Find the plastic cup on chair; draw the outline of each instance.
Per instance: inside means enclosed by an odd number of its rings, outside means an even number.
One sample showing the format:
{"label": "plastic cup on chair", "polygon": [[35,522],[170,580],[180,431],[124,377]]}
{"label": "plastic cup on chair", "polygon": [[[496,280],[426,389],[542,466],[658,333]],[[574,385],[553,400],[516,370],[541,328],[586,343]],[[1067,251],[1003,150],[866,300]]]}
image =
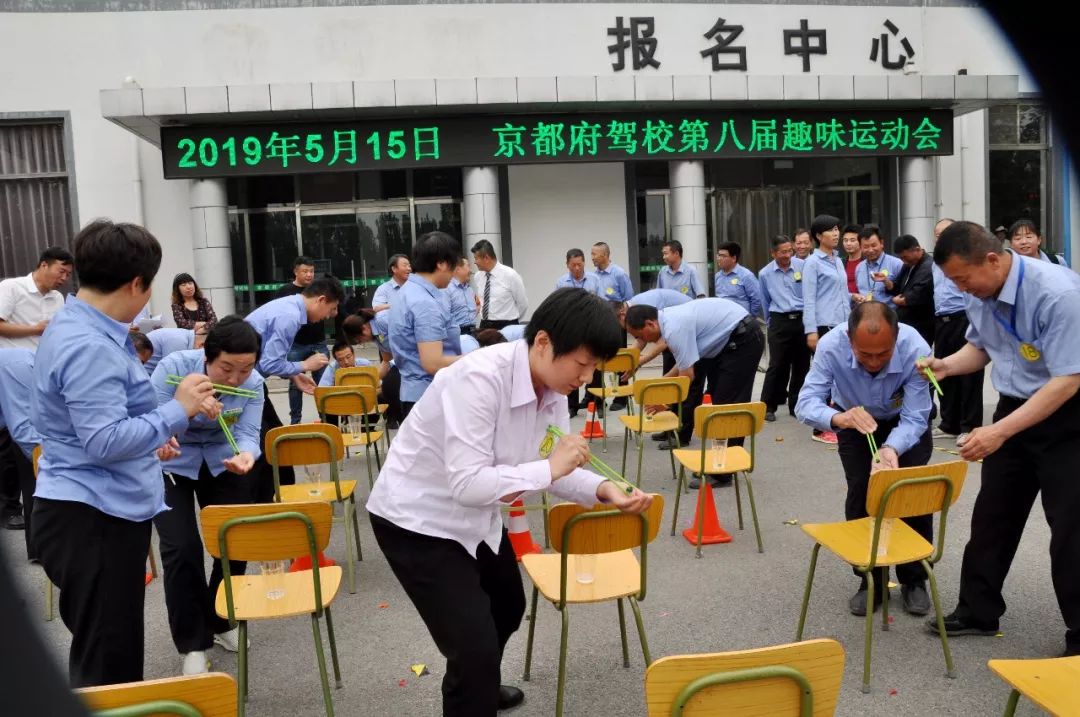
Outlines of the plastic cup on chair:
{"label": "plastic cup on chair", "polygon": [[322,481],[322,467],[319,465],[304,465],[305,478],[309,485],[308,494],[315,499],[321,495],[321,490],[315,486]]}
{"label": "plastic cup on chair", "polygon": [[593,584],[595,577],[596,555],[590,554],[574,554],[574,561],[575,579],[580,584]]}
{"label": "plastic cup on chair", "polygon": [[266,580],[267,589],[266,596],[267,600],[278,600],[285,596],[286,592],[285,587],[285,581],[286,561],[282,560],[277,560],[273,561],[264,561],[260,563],[260,570],[261,574]]}
{"label": "plastic cup on chair", "polygon": [[[884,558],[888,551],[889,542],[894,518],[886,518],[882,521],[880,530],[877,554],[877,558]],[[876,518],[870,517],[870,523],[871,537],[875,526]]]}

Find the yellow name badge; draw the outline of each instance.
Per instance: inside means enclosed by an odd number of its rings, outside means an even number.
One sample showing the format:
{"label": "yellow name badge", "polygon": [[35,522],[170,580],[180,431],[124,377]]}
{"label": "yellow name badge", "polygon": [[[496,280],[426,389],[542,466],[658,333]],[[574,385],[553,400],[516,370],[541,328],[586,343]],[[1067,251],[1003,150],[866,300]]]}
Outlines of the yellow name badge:
{"label": "yellow name badge", "polygon": [[683,294],[687,294],[689,289],[688,288],[687,286],[684,286],[680,288],[681,293]]}
{"label": "yellow name badge", "polygon": [[1026,361],[1033,362],[1039,360],[1041,357],[1041,353],[1034,345],[1025,342],[1020,344],[1020,354]]}
{"label": "yellow name badge", "polygon": [[890,272],[886,269],[882,269],[879,273],[884,277],[888,277]]}
{"label": "yellow name badge", "polygon": [[614,288],[610,287],[609,286],[606,290],[606,294],[609,295],[613,295],[614,293]]}
{"label": "yellow name badge", "polygon": [[730,280],[730,284],[733,285],[738,285],[739,282],[737,278],[734,278]]}
{"label": "yellow name badge", "polygon": [[794,280],[797,282],[802,280],[802,276],[801,272],[796,271],[795,273],[794,271]]}

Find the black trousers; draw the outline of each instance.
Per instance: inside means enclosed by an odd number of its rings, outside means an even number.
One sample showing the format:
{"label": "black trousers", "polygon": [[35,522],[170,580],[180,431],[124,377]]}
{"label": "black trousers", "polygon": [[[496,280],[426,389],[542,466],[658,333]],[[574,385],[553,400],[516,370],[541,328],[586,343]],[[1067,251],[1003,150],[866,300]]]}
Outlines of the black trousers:
{"label": "black trousers", "polygon": [[490,329],[501,329],[507,326],[519,324],[519,320],[502,320],[482,319],[479,325],[479,330]]}
{"label": "black trousers", "polygon": [[370,518],[376,539],[394,573],[418,611],[447,664],[442,686],[444,717],[492,717],[496,716],[503,650],[511,635],[518,629],[525,611],[525,597],[521,576],[511,544],[504,528],[497,555],[482,541],[474,558],[459,542],[413,533],[372,514]]}
{"label": "black trousers", "polygon": [[21,509],[20,500],[20,488],[13,453],[19,450],[6,428],[0,428],[0,518],[5,518],[19,513]]}
{"label": "black trousers", "polygon": [[769,365],[767,369],[761,394],[761,401],[766,404],[768,412],[774,412],[778,406],[786,403],[792,413],[809,368],[810,354],[803,328],[801,311],[792,313],[771,313],[768,328]]}
{"label": "black trousers", "polygon": [[386,416],[388,422],[395,422],[399,423],[404,420],[404,414],[400,397],[400,392],[401,378],[399,369],[395,366],[391,366],[381,383],[381,393],[382,401],[388,404],[388,408]]}
{"label": "black trousers", "polygon": [[[981,484],[972,514],[970,537],[964,552],[957,614],[979,624],[994,626],[1007,608],[1001,590],[1023,533],[1031,507],[1041,490],[1042,503],[1051,534],[1049,551],[1052,581],[1066,627],[1066,644],[1072,650],[1080,650],[1080,523],[1080,483],[1077,479],[1077,467],[1080,463],[1080,397],[1074,397],[1042,422],[1010,438],[994,453],[984,459]],[[1002,395],[992,418],[998,422],[1023,405],[1025,401]]]}
{"label": "black trousers", "polygon": [[[200,468],[198,481],[170,473],[164,476],[166,504],[172,509],[155,517],[163,566],[165,598],[171,635],[179,653],[208,650],[212,645],[214,634],[230,630],[229,621],[216,615],[214,603],[222,578],[221,560],[214,559],[209,584],[206,579],[204,549],[200,536],[198,514],[195,505],[196,499],[200,508],[208,506],[247,503],[251,501],[252,487],[248,477],[226,471],[214,478],[205,463]],[[231,575],[243,575],[246,562],[230,561]]]}
{"label": "black trousers", "polygon": [[12,442],[11,456],[19,483],[22,500],[22,512],[25,524],[24,535],[28,559],[36,559],[36,554],[32,542],[32,512],[34,499],[33,495],[36,484],[36,479],[34,475],[31,459],[27,458],[17,444]]}
{"label": "black trousers", "polygon": [[[764,349],[764,338],[758,325],[755,321],[751,324],[739,325],[746,327],[740,334],[738,328],[729,343],[714,357],[700,359],[694,366],[694,378],[691,382],[687,400],[682,407],[682,422],[679,432],[680,445],[686,445],[692,437],[694,422],[694,410],[701,404],[707,380],[708,391],[714,405],[749,402],[752,397],[753,384],[759,362]],[[730,440],[730,445],[743,445],[742,437]]]}
{"label": "black trousers", "polygon": [[[941,418],[939,428],[946,433],[955,434],[969,432],[983,424],[983,387],[985,370],[981,369],[975,373],[941,379],[943,394],[940,398]],[[958,351],[967,343],[965,334],[969,324],[967,316],[963,311],[944,316],[938,316],[935,331],[934,356],[940,358],[944,358]]]}
{"label": "black trousers", "polygon": [[[839,454],[843,467],[847,484],[847,491],[845,503],[845,519],[852,520],[867,517],[866,502],[872,458],[866,436],[855,429],[844,429],[837,432]],[[932,454],[933,444],[931,432],[928,427],[915,445],[899,457],[899,467],[923,466],[927,464]],[[925,581],[927,575],[919,562],[896,565],[897,580],[904,585],[918,584]],[[929,542],[933,543],[933,515],[923,515],[902,520]],[[878,428],[874,435],[879,446],[883,445],[891,432],[899,423],[899,417],[887,420],[877,419]],[[875,592],[881,596],[887,584],[888,568],[881,568],[875,573]],[[855,574],[861,576],[864,588],[866,584],[865,577],[856,570]]]}
{"label": "black trousers", "polygon": [[[249,474],[254,482],[253,502],[262,503],[272,502],[274,497],[274,486],[272,468],[269,463],[268,454],[264,449],[264,454],[259,458]],[[261,446],[265,447],[265,439],[269,431],[283,425],[271,401],[268,385],[264,383],[264,404],[259,441]],[[295,485],[295,472],[292,466],[282,466],[279,470],[279,480],[282,485]]]}
{"label": "black trousers", "polygon": [[40,561],[49,579],[59,587],[59,612],[72,637],[69,659],[69,675],[73,688],[143,680],[145,570],[151,535],[151,520],[136,522],[111,516],[83,503],[36,498],[34,506],[34,543]]}

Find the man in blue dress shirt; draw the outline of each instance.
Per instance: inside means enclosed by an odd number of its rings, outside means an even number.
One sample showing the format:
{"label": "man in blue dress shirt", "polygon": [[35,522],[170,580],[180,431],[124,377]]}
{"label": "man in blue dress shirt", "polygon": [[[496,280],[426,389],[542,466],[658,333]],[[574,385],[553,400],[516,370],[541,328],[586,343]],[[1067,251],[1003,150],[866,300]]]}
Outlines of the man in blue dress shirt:
{"label": "man in blue dress shirt", "polygon": [[758,317],[763,316],[760,284],[753,272],[739,264],[741,253],[741,246],[735,242],[725,242],[718,247],[716,255],[717,269],[714,279],[715,296],[734,301],[744,308],[751,316]]}
{"label": "man in blue dress shirt", "polygon": [[[591,258],[594,265],[598,284],[597,292],[600,297],[610,302],[614,311],[624,302],[630,300],[634,293],[630,277],[623,269],[611,261],[610,248],[606,242],[598,242],[591,247]],[[600,372],[596,370],[593,380],[588,384],[588,388],[599,388],[603,386],[603,377]],[[613,410],[621,410],[627,406],[625,399],[617,398],[612,401],[609,407]],[[626,381],[620,378],[619,385],[625,385]],[[600,414],[604,410],[601,402]]]}
{"label": "man in blue dress shirt", "polygon": [[706,293],[699,277],[693,267],[686,266],[683,261],[683,246],[678,240],[669,240],[664,243],[662,249],[662,256],[665,266],[658,272],[656,288],[677,291],[691,299],[705,297]]}
{"label": "man in blue dress shirt", "polygon": [[388,268],[391,278],[379,286],[374,293],[372,299],[372,307],[374,311],[379,312],[389,310],[412,270],[409,258],[403,254],[394,254],[389,261]]}
{"label": "man in blue dress shirt", "polygon": [[[853,309],[847,323],[839,325],[819,342],[814,360],[795,407],[800,421],[819,429],[837,432],[838,450],[847,483],[845,517],[850,520],[867,517],[866,500],[870,474],[880,469],[927,465],[933,449],[929,425],[931,402],[926,375],[915,367],[915,360],[929,354],[929,347],[914,328],[899,323],[894,310],[879,302],[866,302]],[[925,588],[926,575],[919,561],[896,566],[905,612],[923,616],[929,611],[930,601]],[[856,571],[863,583],[848,603],[852,615],[866,616],[868,597],[866,576]],[[904,519],[906,523],[928,541],[934,540],[931,514]],[[874,611],[879,607],[888,584],[888,568],[882,568],[873,575]],[[878,462],[874,462],[865,436],[872,433],[880,446]],[[830,394],[835,405],[829,405]]]}
{"label": "man in blue dress shirt", "polygon": [[[221,394],[222,412],[239,449],[235,455],[217,420],[197,415],[175,434],[180,446],[180,453],[162,462],[165,501],[170,509],[155,516],[163,565],[165,597],[171,635],[182,660],[182,675],[206,673],[210,665],[205,653],[215,643],[232,652],[239,651],[238,630],[216,614],[215,601],[223,574],[220,559],[214,559],[208,584],[205,572],[205,555],[198,527],[198,510],[210,506],[253,502],[253,487],[249,474],[261,454],[260,435],[264,398],[262,378],[254,369],[259,357],[260,339],[253,327],[238,316],[228,316],[219,321],[209,333],[204,348],[173,353],[160,363],[150,378],[160,406],[170,402],[177,388],[168,383],[168,377],[205,373],[213,383],[254,391],[256,398]],[[244,575],[246,564],[231,560],[230,573],[234,576]]]}
{"label": "man in blue dress shirt", "polygon": [[150,286],[161,262],[161,249],[156,239],[140,226],[97,220],[86,227],[72,240],[80,289],[55,316],[44,333],[36,355],[30,402],[31,421],[41,435],[42,452],[35,493],[32,542],[47,576],[60,590],[59,613],[72,634],[68,668],[72,686],[81,687],[143,680],[145,565],[150,545],[151,519],[165,508],[158,449],[176,452],[175,434],[186,428],[189,418],[199,413],[215,419],[220,409],[207,376],[190,374],[177,388],[173,399],[159,406],[148,376],[136,356],[128,327],[150,296]]}
{"label": "man in blue dress shirt", "polygon": [[35,559],[36,555],[32,547],[31,539],[33,496],[35,482],[31,460],[34,447],[40,443],[40,438],[30,421],[29,408],[31,386],[33,378],[34,352],[24,348],[0,349],[0,428],[9,432],[13,443],[10,452],[14,473],[17,478],[21,494],[22,514],[24,525],[24,535],[28,558]]}
{"label": "man in blue dress shirt", "polygon": [[138,357],[143,364],[148,376],[152,374],[159,362],[166,356],[177,351],[189,350],[202,347],[206,333],[196,334],[195,330],[174,328],[158,328],[146,334],[134,332],[132,336]]}
{"label": "man in blue dress shirt", "polygon": [[858,293],[854,299],[857,304],[872,299],[893,306],[891,290],[903,267],[903,263],[900,259],[885,252],[885,245],[879,227],[875,225],[866,225],[858,232],[863,260],[857,265],[855,270]]}
{"label": "man in blue dress shirt", "polygon": [[946,358],[924,361],[939,377],[962,375],[982,368],[992,361],[991,379],[1000,396],[992,425],[973,429],[959,450],[965,460],[983,460],[982,479],[971,520],[971,534],[963,557],[959,601],[955,611],[944,619],[947,634],[995,635],[1006,608],[1001,591],[1033,504],[1040,491],[1050,534],[1050,565],[1052,581],[1066,627],[1065,654],[1080,655],[1080,525],[1080,483],[1076,480],[1080,459],[1080,323],[1080,276],[1054,265],[1004,251],[1000,241],[979,224],[958,221],[943,230],[934,252],[934,261],[966,296],[966,309],[970,323],[965,347]]}
{"label": "man in blue dress shirt", "polygon": [[566,252],[566,261],[567,273],[558,279],[555,283],[555,289],[567,287],[584,289],[590,293],[599,294],[599,283],[595,274],[585,271],[585,261],[583,251],[575,247]]}
{"label": "man in blue dress shirt", "polygon": [[763,308],[768,328],[769,365],[767,369],[761,394],[761,401],[766,404],[765,420],[771,422],[776,420],[775,412],[778,406],[787,403],[790,414],[794,415],[795,404],[809,367],[810,355],[803,331],[803,275],[804,261],[794,257],[794,246],[786,235],[777,235],[772,242],[773,261],[764,267],[759,274]]}
{"label": "man in blue dress shirt", "polygon": [[470,283],[471,269],[468,260],[463,257],[455,269],[449,285],[443,290],[449,300],[451,315],[451,321],[459,328],[461,335],[472,334],[476,327],[477,312],[480,306],[479,301]]}

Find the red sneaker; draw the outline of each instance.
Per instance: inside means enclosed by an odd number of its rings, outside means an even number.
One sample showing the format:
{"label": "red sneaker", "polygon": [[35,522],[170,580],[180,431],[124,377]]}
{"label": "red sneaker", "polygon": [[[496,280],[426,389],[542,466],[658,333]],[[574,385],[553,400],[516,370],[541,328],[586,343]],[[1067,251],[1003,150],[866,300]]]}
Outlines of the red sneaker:
{"label": "red sneaker", "polygon": [[824,432],[812,434],[812,440],[818,442],[831,445],[836,445],[838,441],[836,434],[830,431],[826,431]]}

